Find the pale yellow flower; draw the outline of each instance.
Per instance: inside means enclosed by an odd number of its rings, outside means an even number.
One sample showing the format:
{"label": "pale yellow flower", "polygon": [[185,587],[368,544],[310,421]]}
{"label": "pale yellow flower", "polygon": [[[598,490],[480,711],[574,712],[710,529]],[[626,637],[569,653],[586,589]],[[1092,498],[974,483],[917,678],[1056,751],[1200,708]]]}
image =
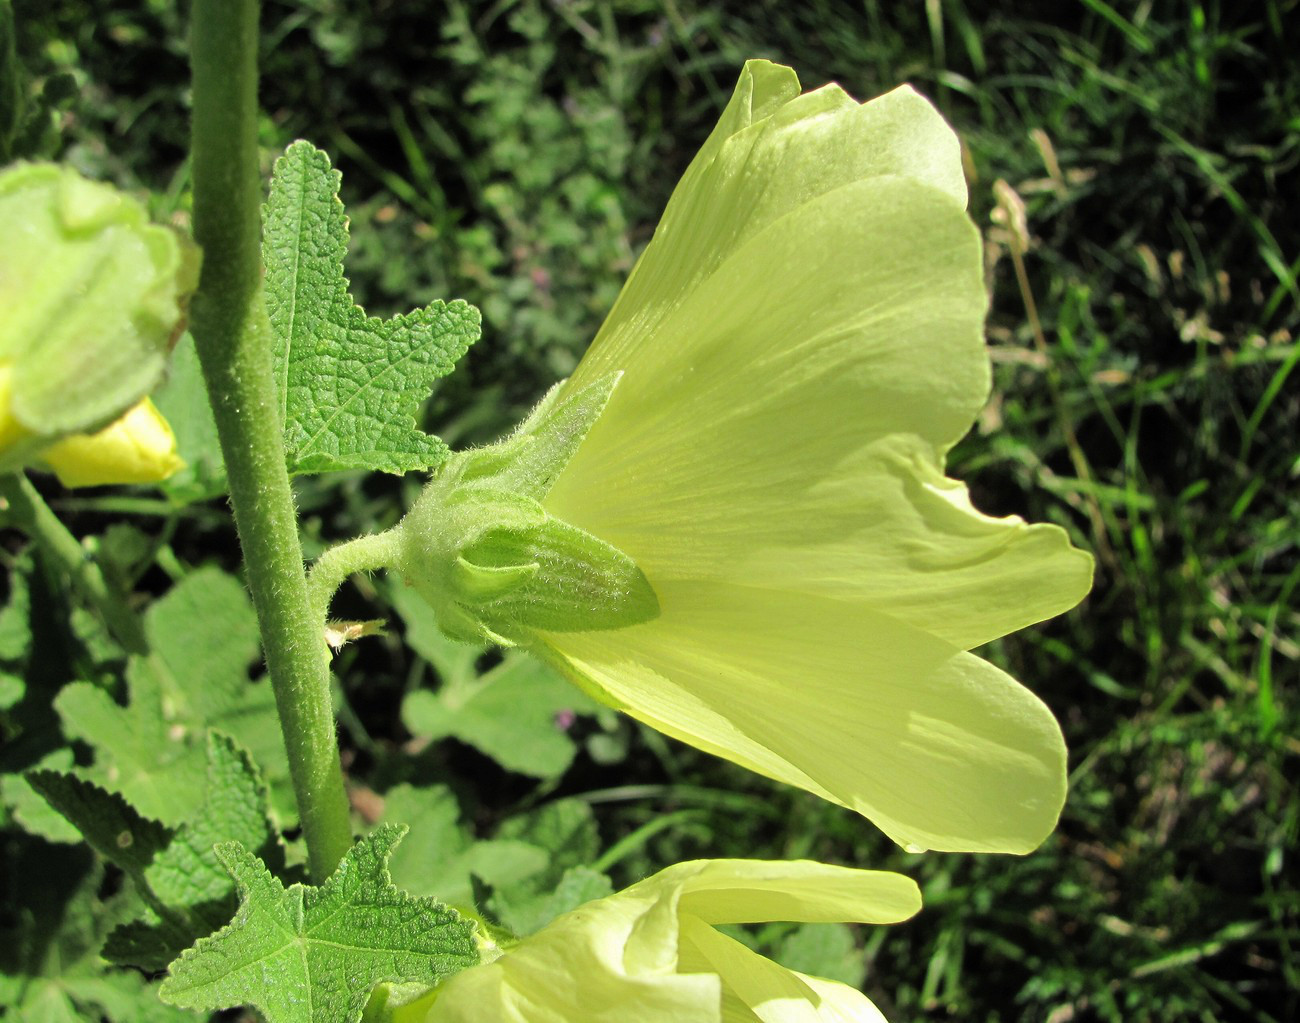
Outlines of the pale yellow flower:
{"label": "pale yellow flower", "polygon": [[713,929],[715,924],[777,921],[893,923],[908,918],[921,907],[916,884],[901,875],[825,865],[808,861],[778,862],[714,860],[679,863],[617,894],[584,905],[564,915],[489,962],[454,975],[424,1001],[396,1010],[394,1023],[693,1023],[875,1023],[884,1019],[864,994],[843,984],[788,970]]}
{"label": "pale yellow flower", "polygon": [[752,60],[712,135],[691,164],[607,320],[573,376],[511,438],[449,462],[408,518],[400,569],[429,598],[449,634],[528,646],[594,697],[681,741],[856,810],[909,849],[1027,852],[1053,829],[1065,797],[1066,749],[1056,720],[1038,697],[969,649],[1073,607],[1090,588],[1091,562],[1057,527],[983,515],[971,505],[965,486],[944,476],[945,455],[970,427],[990,390],[980,236],[968,217],[958,139],[928,102],[906,86],[861,105],[834,85],[803,95],[791,69]]}

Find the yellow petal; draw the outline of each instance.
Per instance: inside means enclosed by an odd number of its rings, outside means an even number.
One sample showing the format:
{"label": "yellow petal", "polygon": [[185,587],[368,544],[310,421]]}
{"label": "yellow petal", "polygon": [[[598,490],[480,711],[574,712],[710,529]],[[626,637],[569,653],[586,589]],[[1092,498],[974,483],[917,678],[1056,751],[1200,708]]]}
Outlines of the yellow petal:
{"label": "yellow petal", "polygon": [[874,178],[905,177],[939,191],[964,207],[966,192],[957,139],[932,106],[907,86],[860,105],[835,84],[800,96],[798,79],[790,68],[755,59],[746,64],[732,98],[715,129],[678,184],[655,233],[573,381],[577,387],[610,370],[623,368],[626,349],[637,346],[660,319],[748,240],[796,208],[845,185]]}
{"label": "yellow petal", "polygon": [[836,866],[813,861],[768,861],[728,859],[694,861],[669,867],[642,884],[677,885],[681,891],[680,908],[710,924],[755,923],[774,921],[819,922],[895,923],[913,916],[921,907],[920,893],[914,882],[900,874]]}
{"label": "yellow petal", "polygon": [[867,607],[845,601],[716,583],[673,582],[657,585],[662,615],[653,622],[610,633],[550,634],[542,637],[553,663],[587,691],[661,731],[765,775],[808,790],[863,813],[899,843],[912,849],[1026,852],[1036,847],[1055,825],[1065,795],[1065,749],[1057,722],[1039,699],[991,664]]}
{"label": "yellow petal", "polygon": [[[718,1023],[721,990],[718,978],[710,974],[682,975],[676,972],[677,932],[675,914],[664,915],[658,892],[638,896],[617,895],[588,904],[562,916],[494,961],[457,973],[443,985],[427,1017],[428,1023],[598,1023],[664,1020],[685,1023]],[[625,962],[625,946],[655,907],[669,928],[657,938],[658,966]]]}
{"label": "yellow petal", "polygon": [[12,406],[12,363],[8,360],[0,359],[0,466],[0,470],[18,466],[22,463],[25,451],[33,439],[33,435],[14,414]]}
{"label": "yellow petal", "polygon": [[739,1020],[804,1021],[877,1020],[873,1007],[857,992],[785,970],[713,931],[709,922],[786,920],[891,921],[908,917],[921,905],[915,884],[898,875],[798,861],[701,860],[678,864],[624,890],[563,915],[492,962],[456,974],[440,988],[425,1019],[429,1022],[501,1023],[611,1023],[663,1021],[705,1023]]}
{"label": "yellow petal", "polygon": [[886,1023],[878,1009],[859,991],[837,982],[809,977],[776,964],[736,941],[713,930],[694,918],[684,914],[682,921],[680,967],[684,971],[697,972],[708,971],[718,974],[723,981],[722,1023]]}
{"label": "yellow petal", "polygon": [[[942,475],[943,453],[967,428],[985,396],[988,369],[980,332],[984,304],[976,233],[957,203],[928,187],[895,177],[851,185],[802,206],[753,239],[657,326],[657,334],[624,351],[624,379],[545,501],[548,511],[625,551],[652,580],[723,579],[847,597],[892,609],[913,624],[934,623],[947,641],[968,648],[1077,604],[1089,585],[1090,563],[1059,530],[981,516],[965,501],[963,488]],[[763,268],[769,252],[782,253],[780,273]]]}
{"label": "yellow petal", "polygon": [[117,483],[147,483],[165,479],[184,465],[177,453],[176,440],[169,425],[147,397],[110,426],[92,435],[73,435],[45,449],[40,457],[67,488]]}

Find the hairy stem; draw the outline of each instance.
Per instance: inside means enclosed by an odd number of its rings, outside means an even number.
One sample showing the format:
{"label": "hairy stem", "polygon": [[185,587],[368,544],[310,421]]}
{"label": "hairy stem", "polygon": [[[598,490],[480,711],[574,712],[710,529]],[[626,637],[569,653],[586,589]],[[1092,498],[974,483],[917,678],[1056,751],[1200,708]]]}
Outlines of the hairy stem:
{"label": "hairy stem", "polygon": [[13,524],[31,537],[45,554],[55,560],[66,571],[82,594],[96,610],[114,637],[129,654],[146,654],[149,648],[140,620],[117,592],[113,592],[101,570],[78,540],[71,534],[24,475],[16,473],[0,475],[0,499],[6,503]]}
{"label": "hairy stem", "polygon": [[249,586],[257,612],[266,659],[276,699],[313,878],[319,883],[329,876],[352,843],[348,805],[341,775],[325,645],[306,585],[296,514],[285,464],[280,416],[272,375],[271,331],[261,290],[260,219],[261,184],[257,148],[257,84],[258,0],[194,0],[192,31],[194,233],[204,252],[202,278],[191,308],[191,326],[217,424]]}
{"label": "hairy stem", "polygon": [[312,566],[308,579],[308,589],[318,622],[323,623],[327,615],[330,599],[347,577],[355,573],[386,568],[394,563],[400,536],[397,527],[382,533],[359,537],[328,549],[319,556]]}

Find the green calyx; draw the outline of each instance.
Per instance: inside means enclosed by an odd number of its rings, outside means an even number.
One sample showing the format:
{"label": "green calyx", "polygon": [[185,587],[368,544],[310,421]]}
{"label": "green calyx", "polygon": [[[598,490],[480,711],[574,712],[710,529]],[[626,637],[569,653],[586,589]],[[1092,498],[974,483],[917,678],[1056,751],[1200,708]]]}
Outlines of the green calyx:
{"label": "green calyx", "polygon": [[648,580],[633,560],[614,546],[549,514],[543,503],[547,492],[605,406],[620,376],[614,372],[574,393],[562,396],[557,385],[516,432],[493,446],[454,454],[429,484],[401,525],[397,569],[434,609],[439,627],[450,637],[471,643],[526,644],[533,631],[589,631],[622,628],[658,617],[659,602]]}

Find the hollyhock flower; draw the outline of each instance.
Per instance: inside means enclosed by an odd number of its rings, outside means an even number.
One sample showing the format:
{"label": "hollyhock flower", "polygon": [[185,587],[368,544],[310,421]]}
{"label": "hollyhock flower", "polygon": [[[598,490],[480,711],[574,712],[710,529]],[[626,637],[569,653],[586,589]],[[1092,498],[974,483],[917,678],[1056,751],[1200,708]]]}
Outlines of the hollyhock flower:
{"label": "hollyhock flower", "polygon": [[[173,341],[183,328],[186,304],[198,281],[198,251],[176,232],[151,224],[141,204],[108,185],[86,180],[69,168],[46,164],[19,164],[0,173],[0,219],[6,226],[6,241],[0,252],[0,471],[12,470],[42,459],[67,466],[68,476],[98,483],[155,480],[177,465],[170,430],[143,398],[161,381]],[[95,451],[88,455],[82,443],[89,434],[97,438]],[[49,448],[66,437],[69,445],[50,454]]]}
{"label": "hollyhock flower", "polygon": [[455,637],[519,644],[533,650],[591,695],[684,742],[851,808],[909,849],[1027,852],[1053,829],[1065,795],[1065,747],[1048,708],[1018,682],[968,650],[1074,606],[1090,588],[1091,561],[1056,527],[982,515],[962,484],[944,476],[945,454],[970,427],[990,388],[979,233],[968,218],[958,140],[930,104],[906,86],[862,105],[833,85],[803,95],[791,69],[751,60],[716,128],[677,186],[653,238],[582,363],[515,434],[495,446],[459,454],[435,477],[404,523],[397,567],[434,606],[440,627]]}
{"label": "hollyhock flower", "polygon": [[394,1011],[394,1023],[618,1023],[665,1020],[675,1023],[837,1023],[883,1021],[883,1017],[862,993],[846,985],[785,969],[712,928],[715,924],[777,921],[893,923],[910,917],[921,907],[916,884],[901,875],[825,865],[808,861],[780,862],[714,860],[679,863],[621,892],[578,907],[488,962],[455,974],[427,998]]}

